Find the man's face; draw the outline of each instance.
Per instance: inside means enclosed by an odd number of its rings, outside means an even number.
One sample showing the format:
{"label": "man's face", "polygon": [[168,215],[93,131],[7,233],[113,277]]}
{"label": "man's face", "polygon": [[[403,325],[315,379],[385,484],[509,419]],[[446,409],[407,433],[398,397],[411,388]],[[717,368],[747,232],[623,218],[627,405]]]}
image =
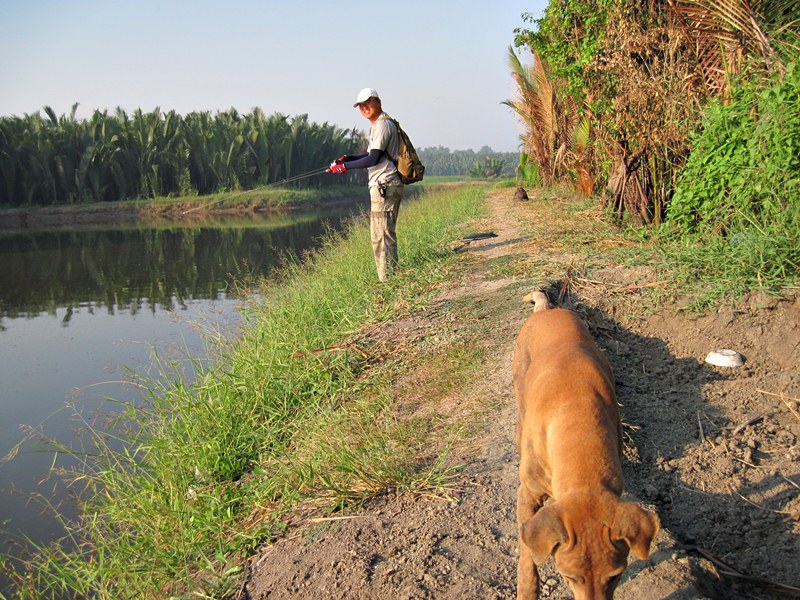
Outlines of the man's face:
{"label": "man's face", "polygon": [[374,122],[380,114],[380,101],[373,97],[359,104],[359,109],[362,115],[371,122]]}

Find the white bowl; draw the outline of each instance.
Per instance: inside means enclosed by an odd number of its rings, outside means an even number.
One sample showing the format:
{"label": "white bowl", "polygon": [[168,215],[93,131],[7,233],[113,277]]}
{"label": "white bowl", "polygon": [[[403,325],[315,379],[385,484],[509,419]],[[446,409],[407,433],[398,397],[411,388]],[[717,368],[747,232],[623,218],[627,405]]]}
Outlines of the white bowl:
{"label": "white bowl", "polygon": [[720,349],[709,352],[704,361],[713,365],[724,367],[741,367],[744,363],[744,357],[736,351],[729,349]]}

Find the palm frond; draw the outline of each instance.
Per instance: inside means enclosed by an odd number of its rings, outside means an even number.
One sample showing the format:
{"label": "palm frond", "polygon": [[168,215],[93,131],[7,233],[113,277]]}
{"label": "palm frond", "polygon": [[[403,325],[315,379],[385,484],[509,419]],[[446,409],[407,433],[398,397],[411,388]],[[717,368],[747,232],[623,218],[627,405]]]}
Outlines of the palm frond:
{"label": "palm frond", "polygon": [[[769,69],[784,69],[764,29],[764,24],[777,15],[786,15],[796,11],[797,0],[770,2],[766,0],[670,0],[669,5],[678,22],[682,24],[694,42],[699,67],[708,86],[716,94],[726,89],[729,75],[740,72],[746,59],[759,57]],[[773,15],[769,19],[766,14]]]}

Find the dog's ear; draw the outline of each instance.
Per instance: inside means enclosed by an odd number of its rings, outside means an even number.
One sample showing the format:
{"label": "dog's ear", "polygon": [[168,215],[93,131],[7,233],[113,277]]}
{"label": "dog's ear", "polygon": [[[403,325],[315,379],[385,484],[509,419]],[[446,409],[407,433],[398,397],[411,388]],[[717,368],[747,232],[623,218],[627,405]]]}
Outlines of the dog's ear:
{"label": "dog's ear", "polygon": [[521,530],[522,541],[530,548],[535,563],[540,566],[554,550],[557,545],[566,540],[566,531],[556,508],[552,504],[539,509],[534,516],[523,523]]}
{"label": "dog's ear", "polygon": [[633,502],[624,501],[619,503],[611,533],[612,540],[624,540],[637,558],[642,559],[648,558],[650,544],[661,526],[657,515],[652,512],[643,509]]}

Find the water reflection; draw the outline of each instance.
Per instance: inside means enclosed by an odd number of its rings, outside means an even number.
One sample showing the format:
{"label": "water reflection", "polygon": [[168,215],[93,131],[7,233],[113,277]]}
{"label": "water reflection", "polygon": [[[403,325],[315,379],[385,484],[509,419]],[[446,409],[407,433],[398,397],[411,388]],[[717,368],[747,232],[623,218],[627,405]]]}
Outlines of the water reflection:
{"label": "water reflection", "polygon": [[[297,252],[308,248],[323,233],[323,222],[318,215],[297,215],[293,217],[260,217],[195,225],[176,224],[151,228],[132,227],[126,228],[0,233],[0,327],[5,318],[32,317],[42,313],[54,314],[58,308],[67,307],[63,323],[69,324],[72,308],[90,302],[113,311],[115,307],[122,306],[133,312],[145,309],[153,311],[159,307],[170,310],[185,299],[216,299],[235,280],[270,273],[284,252]],[[335,225],[343,216],[341,211],[323,216]]]}

